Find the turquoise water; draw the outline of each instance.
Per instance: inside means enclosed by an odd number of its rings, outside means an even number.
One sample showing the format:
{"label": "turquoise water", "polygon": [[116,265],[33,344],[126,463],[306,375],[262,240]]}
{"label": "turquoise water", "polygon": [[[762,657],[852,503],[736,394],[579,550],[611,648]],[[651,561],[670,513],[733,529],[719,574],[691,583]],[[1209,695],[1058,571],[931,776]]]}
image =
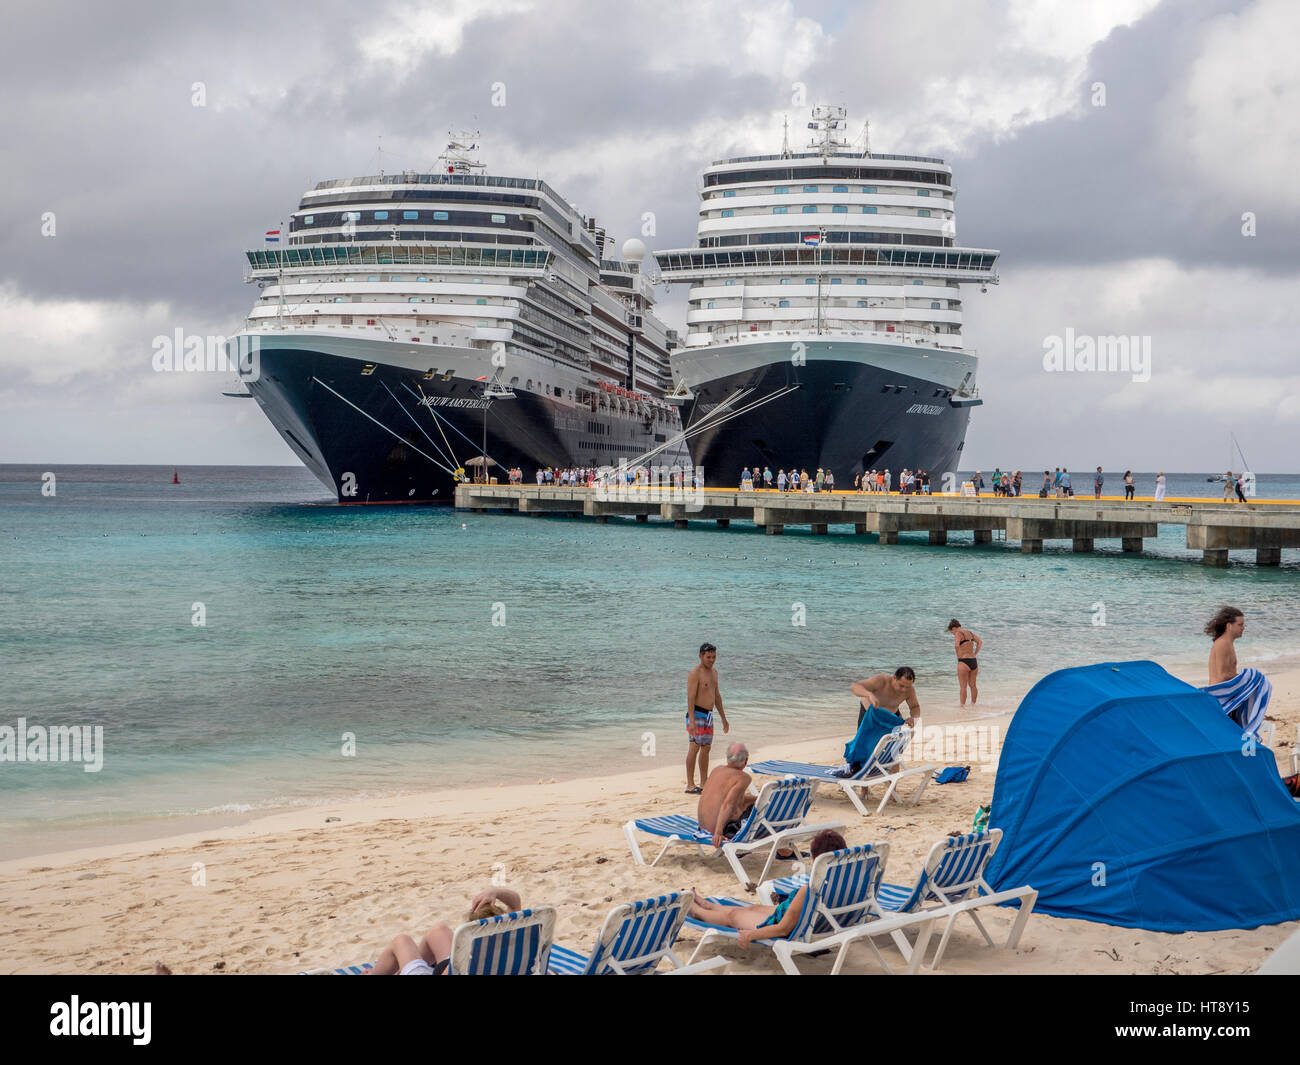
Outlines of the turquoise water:
{"label": "turquoise water", "polygon": [[[1030,558],[1001,543],[975,548],[966,534],[939,548],[904,533],[896,547],[853,535],[768,537],[748,525],[677,532],[669,525],[457,513],[444,509],[330,506],[310,474],[291,468],[180,468],[181,485],[171,485],[171,467],[55,467],[56,496],[41,496],[39,467],[0,466],[0,634],[7,694],[0,724],[103,726],[106,761],[98,774],[74,764],[0,762],[0,858],[161,832],[157,819],[217,824],[260,810],[495,780],[517,781],[645,766],[645,733],[654,733],[656,764],[681,760],[685,677],[702,639],[717,643],[722,690],[737,736],[755,745],[777,736],[830,735],[851,728],[856,708],[847,684],[872,672],[912,664],[925,708],[955,708],[951,642],[943,628],[954,615],[986,641],[980,664],[989,710],[1015,705],[1009,696],[1051,669],[1109,659],[1152,658],[1172,666],[1203,664],[1208,645],[1199,628],[1220,602],[1234,602],[1249,614],[1241,657],[1266,663],[1300,652],[1300,552],[1285,552],[1282,568],[1256,568],[1248,552],[1220,571],[1187,562],[1180,529],[1170,528],[1139,558],[1105,545],[1096,556],[1074,556],[1063,543]],[[1300,476],[1260,476],[1259,497],[1300,497]],[[1221,495],[1202,475],[1170,476],[1169,495]],[[341,754],[345,732],[355,736],[355,757]],[[191,623],[201,602],[206,624]]]}

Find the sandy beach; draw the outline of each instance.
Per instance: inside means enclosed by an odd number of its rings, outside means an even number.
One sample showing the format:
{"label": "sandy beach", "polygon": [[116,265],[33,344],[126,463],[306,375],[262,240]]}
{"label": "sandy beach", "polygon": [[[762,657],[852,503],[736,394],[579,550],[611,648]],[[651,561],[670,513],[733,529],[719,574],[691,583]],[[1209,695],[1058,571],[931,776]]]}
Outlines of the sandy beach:
{"label": "sandy beach", "polygon": [[[652,868],[634,866],[620,826],[632,816],[695,812],[695,799],[682,794],[681,744],[664,739],[650,769],[607,776],[432,792],[392,799],[295,811],[220,830],[21,859],[0,864],[0,914],[7,932],[0,946],[0,973],[148,973],[159,960],[178,973],[285,973],[373,960],[378,950],[399,932],[421,933],[437,921],[460,922],[471,894],[496,880],[520,891],[526,904],[552,904],[558,909],[557,943],[585,951],[612,905],[672,889],[694,887],[707,894],[744,895],[721,858],[704,862],[683,850]],[[1034,914],[1018,951],[989,950],[969,923],[955,934],[944,959],[944,973],[1246,973],[1254,971],[1300,922],[1244,930],[1167,935]],[[882,814],[863,819],[845,799],[823,791],[813,808],[813,821],[842,821],[848,843],[889,842],[888,881],[911,883],[931,844],[954,831],[968,831],[977,806],[991,800],[995,774],[977,764],[965,784],[929,786],[916,806],[891,805]],[[1289,773],[1300,712],[1300,668],[1271,670],[1278,768]],[[775,745],[745,733],[742,715],[733,710],[733,737],[748,742],[753,760],[772,757],[839,763],[846,734]],[[778,973],[769,951],[731,947],[729,973]],[[845,971],[878,972],[868,948],[857,946]],[[995,936],[1011,924],[1004,910],[987,919]],[[687,927],[678,953],[690,954],[698,934]],[[926,716],[926,724],[959,719],[951,709]],[[830,968],[826,958],[803,962],[810,974]],[[1004,736],[1009,717],[981,719]]]}

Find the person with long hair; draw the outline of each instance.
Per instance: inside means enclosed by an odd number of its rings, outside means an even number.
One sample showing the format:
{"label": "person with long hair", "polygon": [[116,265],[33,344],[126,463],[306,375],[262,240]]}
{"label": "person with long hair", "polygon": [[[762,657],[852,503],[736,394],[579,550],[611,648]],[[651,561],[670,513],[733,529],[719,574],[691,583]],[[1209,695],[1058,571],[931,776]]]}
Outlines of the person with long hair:
{"label": "person with long hair", "polygon": [[977,677],[979,667],[977,656],[982,646],[982,640],[971,631],[961,626],[960,622],[954,618],[948,623],[947,630],[954,638],[958,667],[959,693],[960,706],[965,707],[968,691],[973,706],[978,700]]}

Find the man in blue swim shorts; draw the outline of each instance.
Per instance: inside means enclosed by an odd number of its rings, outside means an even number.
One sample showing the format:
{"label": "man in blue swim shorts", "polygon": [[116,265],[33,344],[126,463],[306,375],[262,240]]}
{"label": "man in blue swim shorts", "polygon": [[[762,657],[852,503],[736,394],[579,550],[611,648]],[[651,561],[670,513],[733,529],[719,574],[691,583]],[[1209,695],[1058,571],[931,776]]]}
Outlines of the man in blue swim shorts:
{"label": "man in blue swim shorts", "polygon": [[707,778],[710,747],[713,737],[713,710],[717,711],[721,719],[724,734],[730,730],[721,699],[717,672],[715,668],[717,653],[715,646],[706,642],[700,646],[698,665],[692,669],[688,677],[686,726],[688,735],[688,750],[686,758],[687,794],[700,794],[703,787],[695,785],[695,768],[698,761],[701,786]]}

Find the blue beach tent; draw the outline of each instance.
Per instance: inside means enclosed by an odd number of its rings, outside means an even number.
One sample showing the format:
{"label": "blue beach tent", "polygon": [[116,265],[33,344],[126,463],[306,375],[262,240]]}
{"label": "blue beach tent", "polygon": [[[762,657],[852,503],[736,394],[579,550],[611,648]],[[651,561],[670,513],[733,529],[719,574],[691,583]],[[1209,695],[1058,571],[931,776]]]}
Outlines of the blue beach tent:
{"label": "blue beach tent", "polygon": [[1174,678],[1154,662],[1103,663],[1057,671],[1040,680],[1024,698],[1007,732],[999,762],[990,823],[1005,833],[986,878],[998,890],[1028,883],[1039,890],[1037,909],[1048,914],[1171,933],[1247,928],[1300,918],[1300,807],[1281,783],[1272,752],[1261,746],[1251,749],[1215,698]]}

